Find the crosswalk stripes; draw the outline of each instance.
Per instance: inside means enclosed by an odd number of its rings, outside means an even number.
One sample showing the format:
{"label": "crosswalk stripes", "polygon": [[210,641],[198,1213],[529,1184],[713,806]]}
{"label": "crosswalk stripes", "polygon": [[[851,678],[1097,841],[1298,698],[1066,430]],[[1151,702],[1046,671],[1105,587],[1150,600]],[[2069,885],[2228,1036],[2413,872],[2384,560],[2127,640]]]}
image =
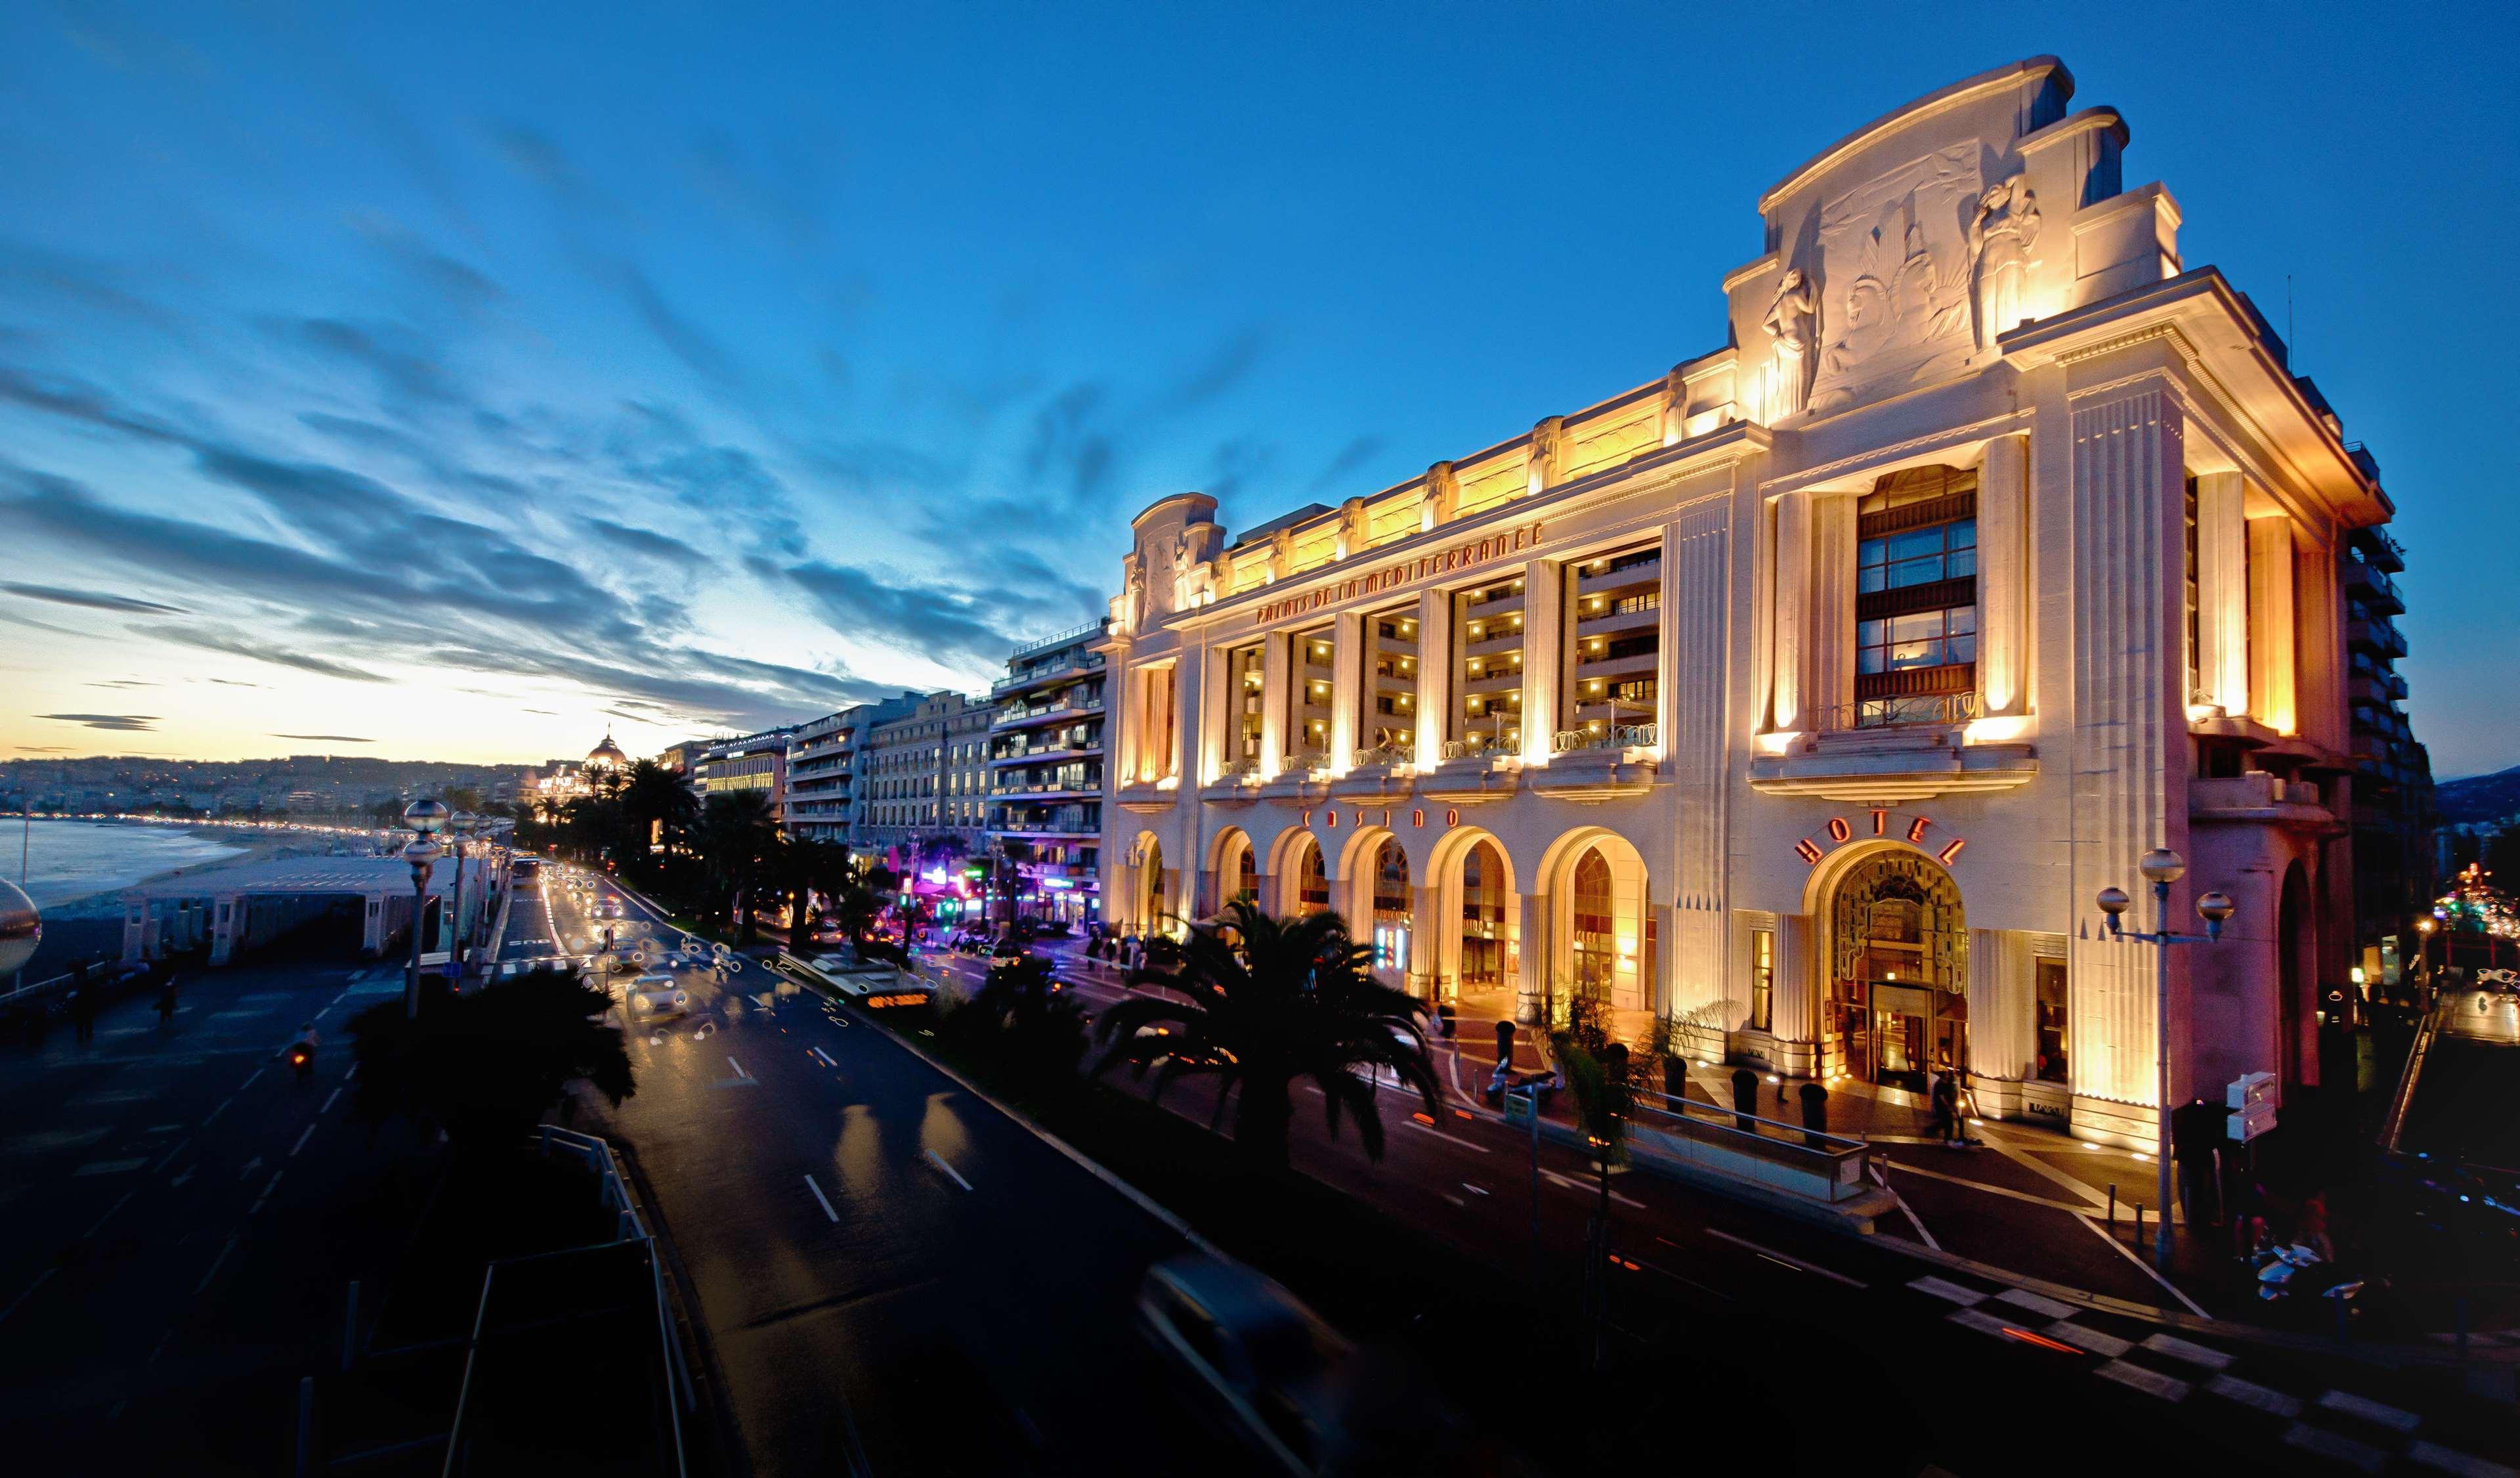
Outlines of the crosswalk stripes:
{"label": "crosswalk stripes", "polygon": [[[2502,1438],[2498,1422],[2470,1420],[2466,1433],[2428,1429],[2427,1415],[2357,1392],[2331,1388],[2276,1355],[2280,1368],[2241,1370],[2244,1356],[2160,1329],[2147,1319],[2101,1310],[2078,1309],[2024,1289],[1979,1287],[1972,1273],[1913,1277],[1907,1287],[1945,1308],[1944,1319],[1981,1334],[2054,1351],[2058,1358],[2083,1361],[2086,1373],[2165,1404],[2211,1402],[2231,1420],[2265,1421],[2267,1438],[2280,1442],[2316,1469],[2380,1472],[2400,1462],[2466,1478],[2520,1478],[2520,1469],[2461,1450],[2470,1444],[2492,1451]],[[2438,1413],[2438,1421],[2456,1427],[2460,1415],[2454,1407]]]}

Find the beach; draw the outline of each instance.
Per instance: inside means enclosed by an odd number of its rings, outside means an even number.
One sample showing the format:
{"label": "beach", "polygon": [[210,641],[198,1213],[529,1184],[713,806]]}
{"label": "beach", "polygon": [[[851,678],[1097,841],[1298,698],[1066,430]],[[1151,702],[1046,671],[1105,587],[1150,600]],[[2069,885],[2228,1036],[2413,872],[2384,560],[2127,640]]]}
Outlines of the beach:
{"label": "beach", "polygon": [[186,873],[229,867],[279,855],[313,854],[355,843],[367,833],[331,833],[302,828],[126,820],[36,818],[29,824],[13,817],[0,821],[0,874],[18,882],[22,835],[29,864],[24,886],[44,918],[43,938],[22,978],[36,983],[64,973],[79,957],[118,960],[122,947],[121,892],[141,884]]}

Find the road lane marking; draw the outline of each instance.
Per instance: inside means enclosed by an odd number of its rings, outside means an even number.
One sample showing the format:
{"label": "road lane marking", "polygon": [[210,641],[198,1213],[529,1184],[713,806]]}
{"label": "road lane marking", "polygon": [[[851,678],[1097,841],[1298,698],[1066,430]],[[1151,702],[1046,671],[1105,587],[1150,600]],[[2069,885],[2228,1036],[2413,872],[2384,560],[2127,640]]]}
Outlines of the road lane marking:
{"label": "road lane marking", "polygon": [[2234,1360],[2230,1355],[2163,1333],[2155,1333],[2141,1342],[2143,1348],[2209,1371],[2218,1372],[2228,1369]]}
{"label": "road lane marking", "polygon": [[2288,1421],[2298,1418],[2303,1406],[2299,1398],[2226,1374],[2215,1377],[2207,1386],[2208,1392],[2279,1417]]}
{"label": "road lane marking", "polygon": [[192,1141],[189,1135],[180,1142],[153,1169],[152,1174],[162,1174],[171,1163]]}
{"label": "road lane marking", "polygon": [[2093,1374],[2173,1404],[2185,1400],[2192,1388],[2189,1383],[2146,1367],[2130,1363],[2122,1360],[2111,1360],[2097,1368]]}
{"label": "road lane marking", "polygon": [[112,1216],[137,1193],[133,1191],[126,1191],[122,1197],[118,1199],[89,1227],[84,1235],[92,1238]]}
{"label": "road lane marking", "polygon": [[1963,1308],[1971,1307],[1986,1300],[1991,1296],[1986,1293],[1956,1284],[1937,1276],[1927,1275],[1912,1279],[1908,1286],[1918,1292],[1947,1301]]}
{"label": "road lane marking", "polygon": [[2318,1404],[2320,1408],[2349,1415],[2405,1433],[2411,1433],[2421,1424],[2421,1417],[2415,1413],[2339,1390],[2329,1389],[2318,1398]]}
{"label": "road lane marking", "polygon": [[837,1064],[829,1054],[819,1047],[815,1047],[811,1049],[816,1056],[820,1057],[827,1066],[836,1068]]}
{"label": "road lane marking", "polygon": [[204,1129],[233,1103],[235,1097],[231,1096],[220,1103],[202,1123],[201,1127]]}
{"label": "road lane marking", "polygon": [[[1589,1195],[1598,1195],[1598,1187],[1573,1178],[1543,1167],[1540,1173],[1545,1178],[1567,1188]],[[1614,1190],[1610,1194],[1611,1201],[1633,1208],[1642,1209],[1643,1204]]]}
{"label": "road lane marking", "polygon": [[924,1152],[926,1158],[933,1163],[967,1192],[971,1191],[973,1187],[955,1169],[933,1150],[929,1149]]}
{"label": "road lane marking", "polygon": [[4,1322],[22,1305],[46,1281],[52,1277],[57,1270],[48,1268],[41,1272],[24,1290],[4,1309],[0,1309],[0,1322]]}
{"label": "road lane marking", "polygon": [[2307,1451],[2366,1473],[2380,1473],[2387,1464],[2389,1456],[2378,1449],[2332,1432],[2296,1423],[2285,1432],[2282,1440],[2286,1445]]}
{"label": "road lane marking", "polygon": [[2409,1460],[2466,1478],[2511,1478],[2515,1470],[2511,1467],[2483,1459],[2426,1441],[2417,1441],[2408,1446],[2405,1455]]}
{"label": "road lane marking", "polygon": [[337,1086],[327,1098],[319,1109],[319,1115],[329,1111],[341,1092],[342,1087]]}
{"label": "road lane marking", "polygon": [[837,1220],[836,1212],[813,1177],[809,1174],[803,1178],[830,1221],[835,1224]]}
{"label": "road lane marking", "polygon": [[2069,1318],[2078,1311],[2073,1307],[2022,1289],[2008,1288],[1995,1294],[1998,1301],[2040,1315],[2051,1320]]}
{"label": "road lane marking", "polygon": [[249,1209],[248,1216],[257,1213],[267,1201],[285,1174],[285,1170],[276,1173],[261,1194]]}
{"label": "road lane marking", "polygon": [[2210,1317],[2199,1305],[2167,1279],[2149,1264],[2135,1254],[2089,1216],[2077,1213],[2076,1218],[2119,1254],[2142,1271],[2156,1283],[2174,1296],[2192,1313],[2201,1317]]}
{"label": "road lane marking", "polygon": [[205,1290],[238,1241],[240,1233],[232,1233],[202,1279],[193,1291],[193,1295],[197,1297]]}
{"label": "road lane marking", "polygon": [[1490,1194],[1486,1189],[1471,1182],[1463,1181],[1462,1186],[1475,1195],[1486,1196]]}
{"label": "road lane marking", "polygon": [[726,1059],[739,1079],[747,1079],[751,1077],[735,1058],[729,1055]]}
{"label": "road lane marking", "polygon": [[257,1068],[240,1086],[240,1092],[249,1088],[267,1070],[266,1068]]}
{"label": "road lane marking", "polygon": [[1708,1227],[1707,1234],[1750,1251],[1762,1257],[1799,1270],[1819,1275],[1857,1289],[1869,1288],[1866,1282],[1824,1267],[1802,1260],[1718,1228]]}
{"label": "road lane marking", "polygon": [[146,1158],[136,1159],[120,1159],[92,1162],[79,1168],[73,1176],[81,1177],[123,1174],[146,1165]]}
{"label": "road lane marking", "polygon": [[290,1152],[290,1157],[293,1158],[301,1151],[314,1132],[316,1126],[310,1123],[301,1133]]}
{"label": "road lane marking", "polygon": [[1414,1118],[1401,1122],[1445,1142],[1478,1153],[1488,1153],[1488,1147],[1440,1131],[1418,1122]]}

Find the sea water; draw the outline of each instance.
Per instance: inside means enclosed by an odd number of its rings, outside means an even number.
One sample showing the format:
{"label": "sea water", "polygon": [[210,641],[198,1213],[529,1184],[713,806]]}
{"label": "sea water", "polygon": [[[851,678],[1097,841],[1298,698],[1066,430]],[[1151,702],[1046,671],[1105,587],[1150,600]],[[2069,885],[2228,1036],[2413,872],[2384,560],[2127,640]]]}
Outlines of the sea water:
{"label": "sea water", "polygon": [[21,843],[24,842],[25,869],[22,885],[40,908],[53,908],[78,899],[109,893],[170,870],[206,864],[243,854],[248,849],[196,835],[180,826],[149,823],[104,822],[0,816],[0,876],[21,881]]}

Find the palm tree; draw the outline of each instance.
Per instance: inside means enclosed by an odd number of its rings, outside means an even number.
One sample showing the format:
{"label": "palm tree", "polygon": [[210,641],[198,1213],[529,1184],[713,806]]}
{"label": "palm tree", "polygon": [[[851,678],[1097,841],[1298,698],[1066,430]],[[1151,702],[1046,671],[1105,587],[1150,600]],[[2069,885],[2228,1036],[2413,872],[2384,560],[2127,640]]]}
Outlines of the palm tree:
{"label": "palm tree", "polygon": [[618,796],[621,808],[644,849],[652,831],[654,841],[670,845],[687,830],[698,811],[698,802],[678,773],[651,760],[640,760],[631,766]]}
{"label": "palm tree", "polygon": [[1262,1167],[1282,1171],[1287,1166],[1292,1081],[1308,1077],[1324,1094],[1328,1128],[1335,1135],[1343,1113],[1354,1118],[1368,1156],[1379,1160],[1384,1144],[1374,1086],[1353,1074],[1353,1067],[1389,1068],[1435,1112],[1440,1090],[1424,1045],[1421,1001],[1372,979],[1371,947],[1353,942],[1342,917],[1328,911],[1288,922],[1237,900],[1220,920],[1192,925],[1175,967],[1139,973],[1184,996],[1134,995],[1102,1011],[1098,1030],[1105,1048],[1095,1073],[1126,1060],[1140,1077],[1154,1069],[1156,1099],[1175,1080],[1199,1073],[1219,1077],[1218,1120],[1223,1118],[1227,1093],[1237,1088],[1235,1139]]}
{"label": "palm tree", "polygon": [[765,791],[738,790],[711,795],[703,808],[699,827],[699,850],[712,877],[718,882],[721,897],[742,902],[742,940],[748,944],[753,936],[753,910],[747,891],[761,874],[763,862],[777,839],[776,822]]}

